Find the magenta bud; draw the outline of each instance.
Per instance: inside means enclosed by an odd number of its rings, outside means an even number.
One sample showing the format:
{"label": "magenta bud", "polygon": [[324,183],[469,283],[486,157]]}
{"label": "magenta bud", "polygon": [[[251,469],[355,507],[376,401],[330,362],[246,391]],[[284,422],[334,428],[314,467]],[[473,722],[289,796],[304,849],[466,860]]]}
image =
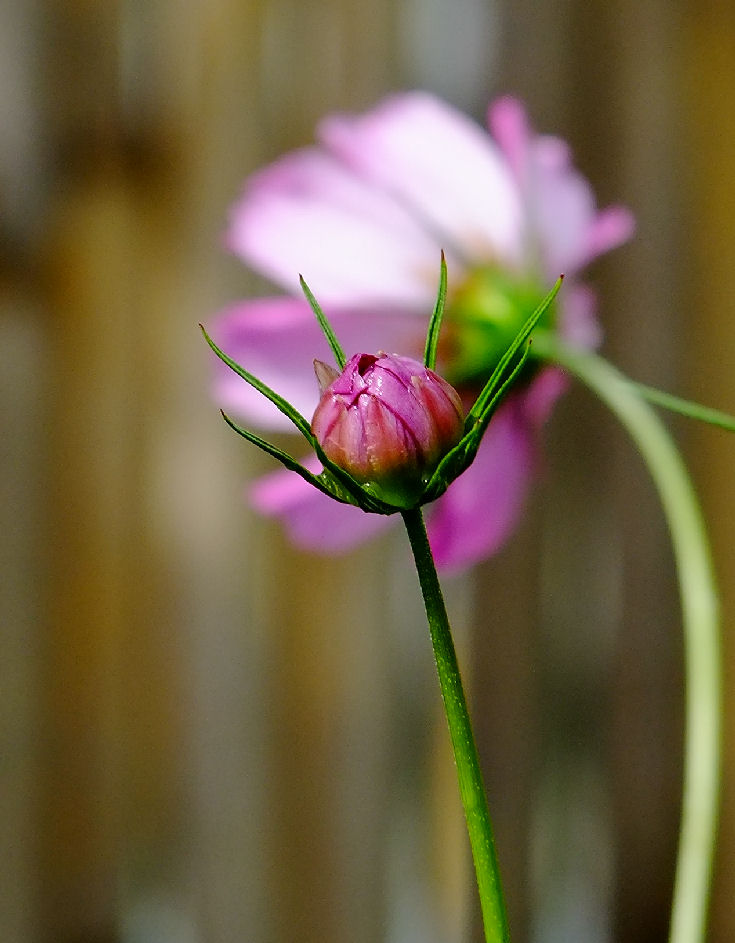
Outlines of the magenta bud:
{"label": "magenta bud", "polygon": [[420,497],[424,486],[444,455],[457,444],[463,433],[463,410],[459,396],[451,385],[421,363],[410,358],[382,353],[376,355],[356,354],[346,364],[340,375],[320,361],[314,364],[322,395],[313,417],[311,429],[329,460],[346,471],[360,483],[371,488],[380,499],[400,507],[411,507]]}

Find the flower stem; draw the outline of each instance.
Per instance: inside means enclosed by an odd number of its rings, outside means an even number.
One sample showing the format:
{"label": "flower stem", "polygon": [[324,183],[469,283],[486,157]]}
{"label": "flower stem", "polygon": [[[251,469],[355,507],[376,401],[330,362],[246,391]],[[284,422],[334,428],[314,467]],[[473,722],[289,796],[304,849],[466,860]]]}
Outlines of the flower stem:
{"label": "flower stem", "polygon": [[486,943],[508,943],[509,933],[491,824],[479,760],[462,684],[448,618],[426,532],[421,509],[402,511],[412,549],[424,600],[443,701],[456,763],[461,797],[466,819],[478,885]]}
{"label": "flower stem", "polygon": [[591,353],[564,346],[549,333],[534,337],[534,353],[560,365],[591,388],[622,422],[646,462],[657,489],[669,527],[678,574],[684,633],[685,700],[684,767],[682,814],[669,943],[701,943],[705,937],[717,821],[720,783],[721,663],[717,593],[705,529],[694,488],[677,449],[662,422],[631,382],[603,359]]}

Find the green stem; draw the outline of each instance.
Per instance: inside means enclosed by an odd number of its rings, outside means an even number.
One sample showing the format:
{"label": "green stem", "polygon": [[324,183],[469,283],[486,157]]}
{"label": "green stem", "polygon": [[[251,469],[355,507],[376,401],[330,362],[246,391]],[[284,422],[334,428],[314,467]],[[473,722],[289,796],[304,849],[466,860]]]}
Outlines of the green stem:
{"label": "green stem", "polygon": [[718,601],[706,534],[697,498],[683,461],[662,422],[632,384],[605,360],[591,353],[566,347],[548,333],[534,337],[534,353],[557,363],[580,379],[604,401],[626,428],[648,466],[657,489],[669,527],[679,579],[684,634],[685,696],[684,771],[681,824],[669,943],[701,943],[705,937],[718,811],[720,776],[721,670]]}
{"label": "green stem", "polygon": [[443,701],[456,763],[461,797],[465,814],[475,868],[484,925],[486,943],[508,943],[509,933],[489,812],[479,761],[446,610],[420,508],[402,512],[415,561],[425,605]]}

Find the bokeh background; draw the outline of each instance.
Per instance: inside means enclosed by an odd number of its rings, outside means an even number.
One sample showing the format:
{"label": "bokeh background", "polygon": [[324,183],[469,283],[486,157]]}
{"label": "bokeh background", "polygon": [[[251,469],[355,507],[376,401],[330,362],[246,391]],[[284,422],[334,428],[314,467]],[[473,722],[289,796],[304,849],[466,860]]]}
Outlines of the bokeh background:
{"label": "bokeh background", "polygon": [[[415,577],[400,532],[335,561],[290,550],[275,524],[255,518],[243,502],[244,483],[268,464],[225,428],[207,394],[211,360],[195,325],[229,301],[266,289],[220,246],[227,210],[247,174],[286,149],[309,142],[316,119],[332,109],[366,109],[391,89],[427,87],[481,120],[489,98],[504,91],[524,97],[537,128],[566,136],[603,203],[626,202],[640,221],[634,242],[594,265],[609,358],[636,378],[735,413],[735,7],[725,0],[204,0],[200,3],[72,0],[5,0],[0,7],[0,591],[0,937],[9,943],[449,943],[480,940],[471,871]],[[446,586],[478,728],[516,943],[656,943],[665,939],[674,863],[681,768],[681,634],[674,573],[664,522],[644,468],[616,424],[581,390],[571,392],[548,426],[545,468],[520,530],[499,556]],[[701,493],[715,555],[723,602],[728,712],[732,718],[735,605],[735,437],[671,420]],[[714,943],[735,939],[735,726],[725,728],[725,788],[710,937]]]}

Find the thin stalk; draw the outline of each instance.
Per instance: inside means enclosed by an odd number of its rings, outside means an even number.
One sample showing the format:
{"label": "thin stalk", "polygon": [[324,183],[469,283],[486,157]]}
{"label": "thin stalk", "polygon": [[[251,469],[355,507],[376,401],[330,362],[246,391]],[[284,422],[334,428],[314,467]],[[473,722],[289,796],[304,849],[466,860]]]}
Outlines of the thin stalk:
{"label": "thin stalk", "polygon": [[415,561],[425,605],[444,707],[457,769],[461,799],[465,814],[479,892],[486,943],[509,943],[509,933],[496,853],[483,779],[446,610],[420,508],[402,512]]}
{"label": "thin stalk", "polygon": [[562,366],[592,389],[623,423],[645,461],[656,486],[669,527],[678,574],[684,634],[685,701],[684,764],[682,814],[669,939],[671,943],[702,943],[705,938],[719,803],[720,775],[722,672],[717,594],[705,528],[695,492],[681,457],[663,423],[630,382],[605,360],[591,353],[566,347],[550,335],[541,332],[534,338],[534,353]]}

